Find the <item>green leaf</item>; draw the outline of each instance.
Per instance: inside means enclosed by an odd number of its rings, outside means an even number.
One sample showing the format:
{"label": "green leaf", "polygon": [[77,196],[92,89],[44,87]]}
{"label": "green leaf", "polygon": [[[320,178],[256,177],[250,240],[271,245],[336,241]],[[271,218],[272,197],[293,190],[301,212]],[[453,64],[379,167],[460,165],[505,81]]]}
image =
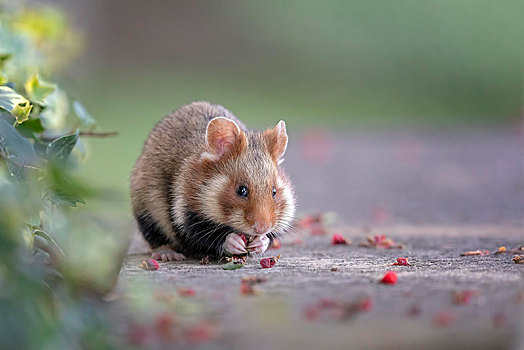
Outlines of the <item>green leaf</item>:
{"label": "green leaf", "polygon": [[38,229],[37,229],[33,231],[33,235],[36,235],[44,238],[45,239],[50,243],[64,256],[66,255],[57,243],[49,234],[42,230]]}
{"label": "green leaf", "polygon": [[20,124],[27,120],[32,107],[29,101],[21,95],[17,93],[9,87],[5,86],[0,86],[0,108],[1,108],[11,113],[12,116],[15,117],[16,121]]}
{"label": "green leaf", "polygon": [[56,89],[56,85],[48,83],[40,79],[39,79],[38,75],[33,75],[25,84],[25,89],[30,100],[41,105],[45,105],[44,100],[49,95]]}
{"label": "green leaf", "polygon": [[222,269],[227,270],[234,270],[242,268],[245,265],[240,263],[235,263],[231,261],[227,263],[223,265],[222,264]]}
{"label": "green leaf", "polygon": [[77,203],[85,204],[85,201],[80,197],[70,192],[69,192],[62,188],[52,187],[47,189],[45,196],[55,205],[60,207],[64,206],[77,207]]}
{"label": "green leaf", "polygon": [[75,113],[78,118],[82,123],[83,124],[87,126],[95,125],[97,122],[89,113],[85,107],[82,103],[78,101],[74,101],[73,104],[73,108]]}
{"label": "green leaf", "polygon": [[44,129],[41,123],[41,120],[37,118],[33,119],[30,119],[20,125],[16,128],[19,133],[26,137],[34,137],[33,133],[40,133],[44,131]]}
{"label": "green leaf", "polygon": [[21,136],[13,126],[3,119],[0,119],[0,151],[10,160],[20,165],[29,165],[38,166],[41,162],[34,150],[32,145],[29,140]]}
{"label": "green leaf", "polygon": [[78,139],[79,131],[77,131],[71,135],[63,136],[53,141],[47,146],[46,153],[48,158],[54,160],[65,162],[68,158],[71,152],[75,146]]}

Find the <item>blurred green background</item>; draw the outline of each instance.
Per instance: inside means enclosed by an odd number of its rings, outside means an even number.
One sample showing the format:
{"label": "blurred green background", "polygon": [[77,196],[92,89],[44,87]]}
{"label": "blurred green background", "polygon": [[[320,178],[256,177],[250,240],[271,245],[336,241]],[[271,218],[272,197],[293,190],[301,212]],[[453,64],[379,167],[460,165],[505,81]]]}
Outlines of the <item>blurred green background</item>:
{"label": "blurred green background", "polygon": [[127,193],[127,185],[131,168],[151,128],[163,115],[193,100],[207,100],[224,105],[253,128],[270,127],[280,119],[286,119],[291,136],[306,128],[384,128],[471,126],[496,127],[515,124],[522,115],[523,1],[390,1],[190,1],[113,1],[91,0],[71,2],[52,0],[70,13],[74,25],[84,32],[84,52],[62,78],[62,84],[79,96],[105,131],[119,131],[119,137],[90,141],[93,155],[84,170],[92,181]]}

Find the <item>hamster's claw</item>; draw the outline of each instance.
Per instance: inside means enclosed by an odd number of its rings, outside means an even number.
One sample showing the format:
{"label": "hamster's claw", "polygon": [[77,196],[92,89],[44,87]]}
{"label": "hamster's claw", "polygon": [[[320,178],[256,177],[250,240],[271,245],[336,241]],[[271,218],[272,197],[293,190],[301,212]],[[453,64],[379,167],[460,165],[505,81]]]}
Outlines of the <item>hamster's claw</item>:
{"label": "hamster's claw", "polygon": [[227,236],[225,241],[224,244],[224,250],[229,253],[235,255],[243,254],[247,253],[244,240],[237,234],[236,233],[232,233]]}
{"label": "hamster's claw", "polygon": [[181,261],[186,260],[186,256],[182,254],[174,251],[174,250],[167,246],[163,246],[158,248],[157,248],[153,251],[151,256],[153,259],[165,262],[170,261]]}
{"label": "hamster's claw", "polygon": [[269,245],[270,241],[269,237],[268,236],[264,234],[265,235],[260,235],[255,238],[247,247],[248,251],[255,254],[263,254],[267,249]]}

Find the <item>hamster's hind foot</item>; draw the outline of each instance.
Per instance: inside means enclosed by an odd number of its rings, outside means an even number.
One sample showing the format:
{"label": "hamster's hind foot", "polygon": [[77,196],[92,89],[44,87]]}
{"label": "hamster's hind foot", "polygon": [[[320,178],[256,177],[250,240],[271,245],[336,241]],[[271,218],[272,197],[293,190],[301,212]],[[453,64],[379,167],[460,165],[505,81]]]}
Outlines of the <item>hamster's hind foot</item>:
{"label": "hamster's hind foot", "polygon": [[181,261],[186,260],[186,256],[173,250],[173,249],[166,245],[164,245],[153,250],[151,256],[153,259],[158,260],[165,262],[170,261]]}

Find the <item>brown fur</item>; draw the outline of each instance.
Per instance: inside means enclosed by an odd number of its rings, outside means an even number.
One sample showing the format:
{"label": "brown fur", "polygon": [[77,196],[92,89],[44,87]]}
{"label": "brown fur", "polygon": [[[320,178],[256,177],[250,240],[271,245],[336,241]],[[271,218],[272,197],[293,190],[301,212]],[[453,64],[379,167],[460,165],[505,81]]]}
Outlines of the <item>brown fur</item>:
{"label": "brown fur", "polygon": [[[279,126],[261,133],[248,131],[242,122],[222,106],[212,105],[206,102],[195,102],[181,108],[161,120],[154,128],[148,138],[132,172],[130,186],[133,212],[136,217],[147,215],[161,230],[173,248],[177,249],[178,239],[174,227],[186,228],[185,213],[191,211],[206,219],[241,232],[250,230],[256,222],[266,222],[275,225],[275,234],[283,234],[290,224],[294,214],[294,201],[291,183],[278,164],[279,158],[285,150],[287,139]],[[240,198],[235,192],[239,185],[245,185],[250,189],[248,198]],[[206,129],[210,121],[217,117],[226,117],[216,119],[209,125],[206,144]],[[273,185],[278,194],[272,198]],[[155,240],[148,240],[154,248]]]}

